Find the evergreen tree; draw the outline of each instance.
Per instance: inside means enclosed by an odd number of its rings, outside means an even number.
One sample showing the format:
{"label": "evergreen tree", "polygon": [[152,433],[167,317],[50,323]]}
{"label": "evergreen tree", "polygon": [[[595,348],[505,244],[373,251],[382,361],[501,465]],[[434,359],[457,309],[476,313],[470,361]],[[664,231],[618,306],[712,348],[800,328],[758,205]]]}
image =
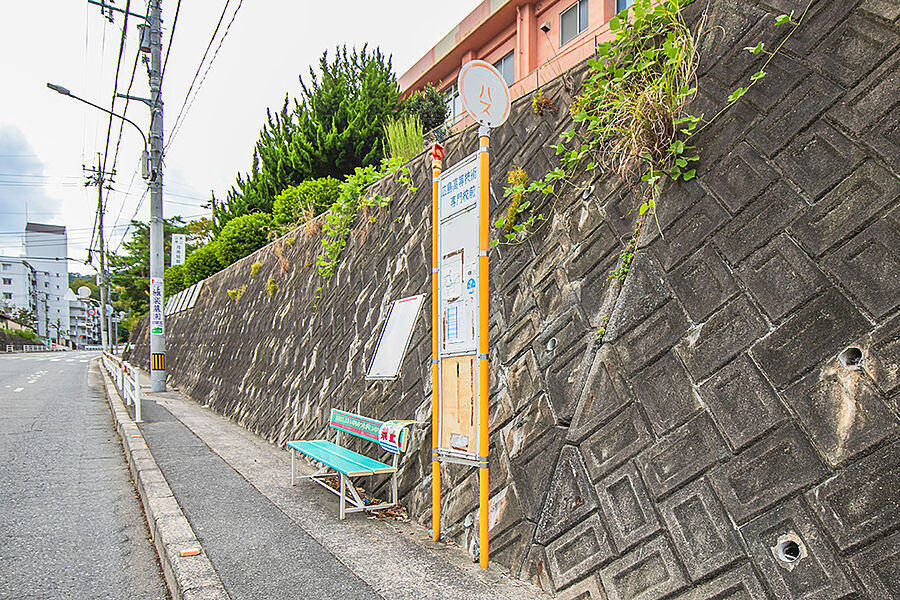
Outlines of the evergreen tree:
{"label": "evergreen tree", "polygon": [[396,77],[392,71],[391,60],[376,49],[370,52],[366,45],[360,50],[349,50],[345,46],[336,48],[332,59],[326,51],[320,59],[318,72],[310,67],[309,84],[300,77],[301,97],[291,105],[288,95],[278,113],[267,112],[267,118],[255,147],[250,172],[245,175],[238,174],[236,183],[229,192],[224,203],[211,199],[214,216],[214,230],[217,234],[230,219],[255,212],[271,213],[275,197],[284,190],[307,180],[328,177],[341,179],[356,168],[379,163],[383,156],[384,122],[400,112],[400,98]]}

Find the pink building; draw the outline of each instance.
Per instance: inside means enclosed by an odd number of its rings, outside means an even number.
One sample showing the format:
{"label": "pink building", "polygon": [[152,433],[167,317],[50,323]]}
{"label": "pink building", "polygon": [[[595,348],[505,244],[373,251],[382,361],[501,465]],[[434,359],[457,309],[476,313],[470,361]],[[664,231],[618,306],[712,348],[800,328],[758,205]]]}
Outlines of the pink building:
{"label": "pink building", "polygon": [[514,99],[529,93],[592,55],[597,42],[612,38],[607,24],[613,15],[631,5],[632,0],[484,0],[398,80],[404,96],[421,89],[428,83],[432,83],[446,95],[450,109],[449,120],[455,124],[464,116],[455,83],[461,65],[471,60],[480,59],[494,64],[506,79]]}

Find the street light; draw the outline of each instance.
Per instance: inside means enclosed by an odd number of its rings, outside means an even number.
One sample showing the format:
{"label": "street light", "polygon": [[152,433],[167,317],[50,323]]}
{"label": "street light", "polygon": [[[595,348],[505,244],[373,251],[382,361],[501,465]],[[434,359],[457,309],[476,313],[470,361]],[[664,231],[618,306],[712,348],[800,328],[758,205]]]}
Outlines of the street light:
{"label": "street light", "polygon": [[118,118],[132,125],[141,135],[144,146],[141,163],[142,169],[142,178],[151,181],[155,181],[156,175],[151,169],[150,166],[147,137],[139,126],[131,120],[124,116],[120,115],[73,94],[70,90],[60,85],[48,82],[46,85],[50,89],[57,92],[62,95],[72,98],[86,104],[110,115]]}

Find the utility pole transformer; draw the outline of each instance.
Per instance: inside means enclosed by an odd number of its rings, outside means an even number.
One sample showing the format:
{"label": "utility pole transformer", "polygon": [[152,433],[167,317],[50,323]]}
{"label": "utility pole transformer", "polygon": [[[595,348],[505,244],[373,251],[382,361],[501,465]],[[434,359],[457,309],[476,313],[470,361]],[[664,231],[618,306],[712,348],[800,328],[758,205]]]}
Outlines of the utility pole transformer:
{"label": "utility pole transformer", "polygon": [[150,183],[150,286],[149,290],[150,302],[149,326],[150,330],[150,340],[151,392],[166,392],[165,341],[165,330],[163,308],[164,287],[163,194],[162,156],[163,152],[163,103],[161,93],[161,0],[150,0],[149,27],[151,60],[150,69],[150,106],[151,110],[150,145],[150,155],[152,170],[155,176]]}
{"label": "utility pole transformer", "polygon": [[96,185],[98,189],[98,231],[100,251],[99,285],[101,292],[101,344],[104,351],[109,350],[109,332],[106,307],[108,303],[108,279],[106,271],[106,252],[103,221],[105,209],[103,198],[103,190],[107,180],[106,176],[112,177],[115,173],[103,171],[100,155],[98,152],[96,169],[84,168],[89,175],[88,185]]}

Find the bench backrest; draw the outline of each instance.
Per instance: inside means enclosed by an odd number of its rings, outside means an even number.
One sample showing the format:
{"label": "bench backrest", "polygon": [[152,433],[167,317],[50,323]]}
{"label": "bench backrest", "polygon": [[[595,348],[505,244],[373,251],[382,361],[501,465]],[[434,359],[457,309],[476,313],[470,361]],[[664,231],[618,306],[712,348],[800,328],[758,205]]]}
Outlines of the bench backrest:
{"label": "bench backrest", "polygon": [[[329,426],[335,429],[378,444],[378,437],[383,421],[332,408]],[[406,446],[407,430],[403,429],[401,433],[401,437],[399,447],[404,451]]]}

